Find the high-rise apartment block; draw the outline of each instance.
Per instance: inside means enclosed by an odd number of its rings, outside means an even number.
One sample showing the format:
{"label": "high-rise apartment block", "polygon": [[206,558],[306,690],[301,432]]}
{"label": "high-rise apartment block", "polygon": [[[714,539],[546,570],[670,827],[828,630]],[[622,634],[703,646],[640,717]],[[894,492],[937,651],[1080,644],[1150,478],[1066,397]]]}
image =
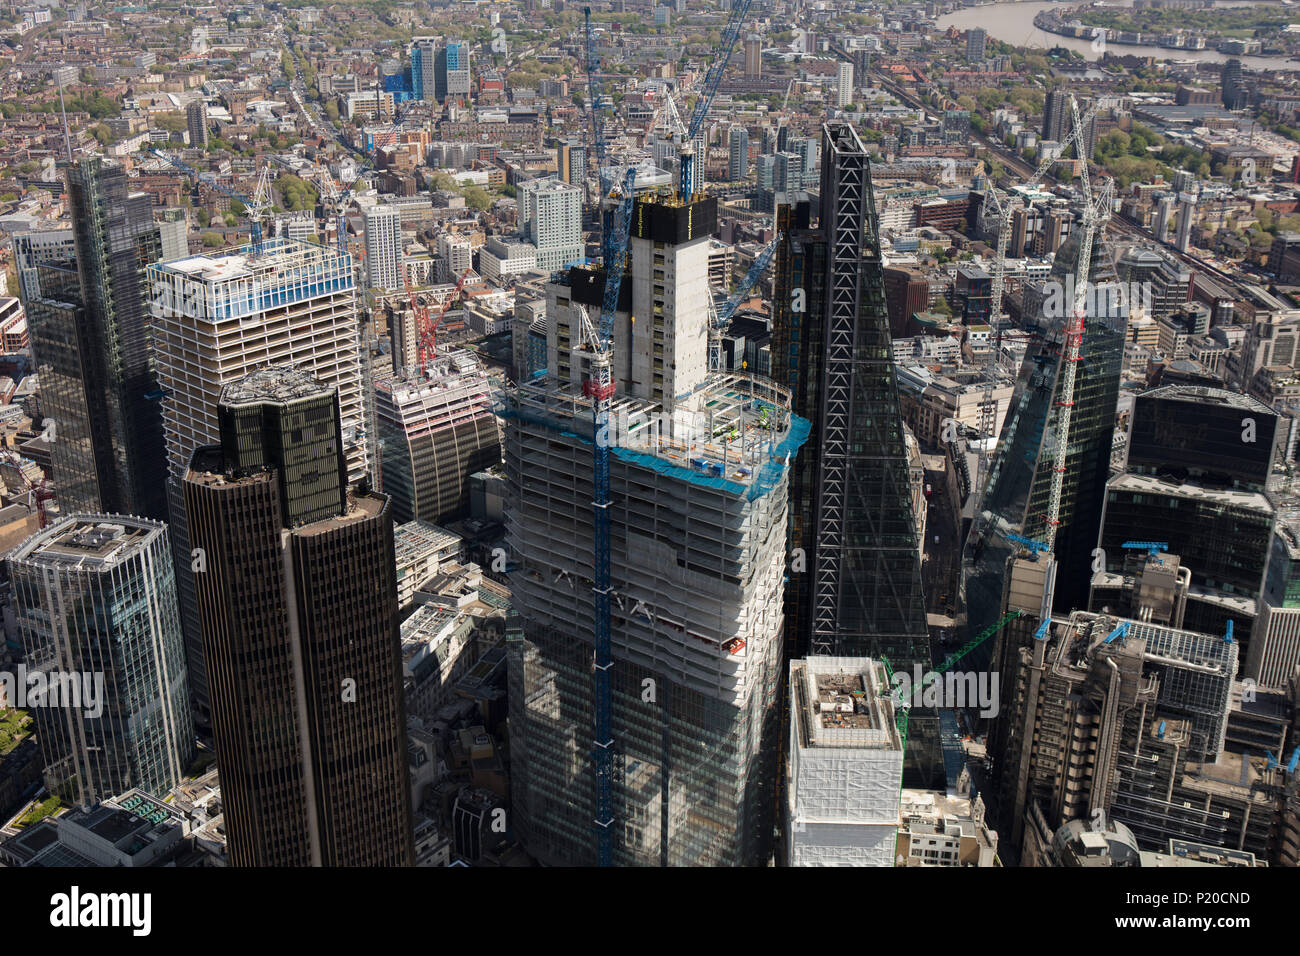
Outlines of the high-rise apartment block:
{"label": "high-rise apartment block", "polygon": [[443,352],[417,376],[377,377],[374,383],[377,422],[382,448],[383,491],[390,497],[395,521],[402,523],[417,519],[438,524],[469,516],[469,476],[501,463],[501,427],[491,408],[491,388],[485,367],[470,351]]}
{"label": "high-rise apartment block", "polygon": [[187,681],[185,651],[166,525],[159,522],[121,515],[73,514],[25,541],[9,559],[15,614],[25,647],[27,674],[44,673],[46,686],[60,698],[32,708],[45,761],[47,787],[67,800],[86,807],[135,787],[161,797],[180,782],[194,755],[194,735]]}
{"label": "high-rise apartment block", "polygon": [[459,41],[448,41],[439,48],[436,55],[435,90],[435,97],[440,104],[449,100],[460,101],[468,99],[471,87],[470,56],[469,45]]}
{"label": "high-rise apartment block", "polygon": [[729,133],[729,181],[738,182],[747,178],[749,162],[749,140],[748,131],[742,126],[734,126]]}
{"label": "high-rise apartment block", "polygon": [[841,109],[853,103],[854,97],[854,78],[853,63],[841,62],[837,63],[836,104]]}
{"label": "high-rise apartment block", "polygon": [[519,227],[522,235],[537,248],[537,268],[544,272],[552,272],[583,257],[582,226],[582,189],[553,179],[529,180],[518,187]]}
{"label": "high-rise apartment block", "polygon": [[208,113],[206,103],[200,99],[189,104],[186,108],[186,116],[189,145],[193,148],[202,149],[207,147],[210,138],[208,120]]}
{"label": "high-rise apartment block", "polygon": [[410,51],[411,77],[413,94],[416,99],[430,101],[436,98],[437,81],[436,77],[438,46],[436,38],[418,37],[413,40]]}
{"label": "high-rise apartment block", "polygon": [[[786,461],[807,437],[808,424],[789,413],[786,392],[765,379],[707,374],[707,279],[710,238],[716,227],[716,199],[683,203],[638,199],[631,222],[631,262],[616,316],[611,444],[612,732],[616,747],[614,863],[682,866],[763,864],[771,849],[782,625],[779,596],[785,571]],[[581,386],[591,355],[581,347],[582,308],[597,322],[605,279],[601,271],[575,267],[548,285],[548,313],[553,315],[548,376],[506,393],[507,540],[519,626],[507,629],[514,822],[528,852],[547,863],[588,863],[596,860],[593,648],[595,626],[592,476],[595,433],[592,401]]]}
{"label": "high-rise apartment block", "polygon": [[386,497],[349,484],[336,389],[293,367],[267,366],[223,388],[218,408],[220,444],[195,450],[183,484],[190,540],[202,560],[194,575],[202,633],[211,681],[210,698],[230,859],[235,866],[389,866],[413,864],[412,827],[391,507]]}
{"label": "high-rise apartment block", "polygon": [[389,291],[403,288],[403,256],[400,209],[390,205],[375,205],[367,208],[364,214],[364,240],[366,256],[366,275],[369,287],[377,291]]}
{"label": "high-rise apartment block", "polygon": [[756,79],[760,78],[762,74],[762,38],[756,34],[749,34],[744,41],[744,73],[747,78]]}
{"label": "high-rise apartment block", "polygon": [[966,44],[966,60],[977,63],[982,62],[985,56],[987,41],[987,32],[981,28],[973,28],[967,31]]}
{"label": "high-rise apartment block", "polygon": [[1226,61],[1221,72],[1221,82],[1222,102],[1225,109],[1232,110],[1245,109],[1249,102],[1250,90],[1244,76],[1242,61],[1237,58],[1231,58]]}
{"label": "high-rise apartment block", "polygon": [[361,356],[351,257],[319,244],[282,239],[265,239],[260,253],[247,246],[150,266],[149,276],[153,291],[154,340],[160,387],[168,396],[165,406],[167,490],[182,609],[191,661],[191,690],[201,715],[206,709],[206,679],[198,633],[182,483],[195,449],[220,439],[217,404],[224,386],[266,365],[292,363],[338,390],[349,479],[354,482],[370,472],[363,405]]}
{"label": "high-rise apartment block", "polygon": [[789,662],[789,742],[785,832],[787,864],[793,866],[895,866],[899,830],[904,746],[899,732],[888,674],[880,662],[866,658],[816,656]]}
{"label": "high-rise apartment block", "polygon": [[1062,142],[1068,134],[1072,123],[1071,117],[1070,94],[1063,90],[1053,90],[1048,93],[1045,99],[1042,133],[1043,140],[1058,143]]}

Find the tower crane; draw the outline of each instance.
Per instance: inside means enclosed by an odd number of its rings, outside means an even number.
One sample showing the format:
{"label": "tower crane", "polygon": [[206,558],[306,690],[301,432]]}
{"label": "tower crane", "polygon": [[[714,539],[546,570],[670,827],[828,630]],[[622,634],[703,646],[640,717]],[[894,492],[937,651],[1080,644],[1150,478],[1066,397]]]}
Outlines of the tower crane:
{"label": "tower crane", "polygon": [[[48,478],[42,477],[37,480],[31,479],[18,468],[19,475],[25,484],[25,491],[29,506],[37,512],[40,530],[46,528],[49,522],[46,503],[56,497],[49,487]],[[15,467],[19,464],[15,462]]]}
{"label": "tower crane", "polygon": [[784,233],[778,233],[766,247],[758,254],[744,278],[735,291],[720,310],[716,309],[712,294],[708,295],[709,326],[708,349],[709,371],[721,371],[721,334],[726,325],[765,272],[770,266],[776,251],[784,237]]}
{"label": "tower crane", "polygon": [[456,282],[454,290],[445,298],[436,316],[430,321],[427,307],[422,307],[422,313],[417,313],[417,317],[423,315],[423,322],[417,326],[420,330],[420,341],[419,345],[420,363],[422,368],[437,357],[436,342],[436,333],[453,302],[459,298],[468,278],[473,272],[473,268],[467,268],[461,273]]}
{"label": "tower crane", "polygon": [[249,197],[221,183],[210,173],[201,172],[183,161],[152,147],[146,147],[147,151],[190,176],[197,182],[243,203],[248,221],[253,255],[259,255],[263,249],[263,238],[262,221],[271,207],[269,176],[269,166],[263,166],[259,174],[253,197]]}
{"label": "tower crane", "polygon": [[888,658],[882,658],[890,684],[883,696],[893,697],[895,704],[895,720],[903,750],[906,750],[910,710],[915,702],[921,699],[925,686],[930,684],[967,655],[998,633],[1010,622],[1025,615],[1021,610],[1012,610],[995,623],[986,628],[956,651],[949,655],[942,665],[925,675],[921,686],[911,688],[910,693],[899,695],[894,687],[894,672]]}
{"label": "tower crane", "polygon": [[614,826],[612,790],[614,748],[610,681],[612,668],[611,609],[612,589],[610,567],[611,543],[610,514],[611,505],[609,473],[610,445],[608,429],[615,387],[612,374],[613,326],[627,258],[627,249],[635,182],[635,169],[626,171],[622,199],[615,212],[610,243],[613,257],[605,262],[606,276],[598,328],[593,325],[585,308],[576,307],[586,349],[591,353],[589,378],[583,383],[583,392],[593,403],[593,521],[594,539],[593,572],[595,740],[592,753],[596,782],[596,804],[597,862],[602,867],[612,866]]}
{"label": "tower crane", "polygon": [[715,49],[687,128],[680,158],[681,168],[679,193],[683,201],[689,201],[696,193],[694,142],[701,130],[731,56],[752,0],[734,0],[728,21],[723,30],[719,46]]}
{"label": "tower crane", "polygon": [[[1066,326],[1060,376],[1059,412],[1056,425],[1056,445],[1052,468],[1048,505],[1045,516],[1044,541],[1053,551],[1060,520],[1060,508],[1069,442],[1078,366],[1082,360],[1081,350],[1085,319],[1092,248],[1099,230],[1103,230],[1111,212],[1114,180],[1109,178],[1104,181],[1095,205],[1085,156],[1082,180],[1083,217],[1079,249],[1073,312]],[[1080,129],[1077,100],[1071,99],[1071,109],[1076,130]]]}
{"label": "tower crane", "polygon": [[[981,446],[977,460],[977,472],[972,493],[976,496],[974,514],[979,515],[982,509],[991,451],[989,446],[996,437],[993,433],[996,422],[996,402],[993,394],[998,381],[997,366],[1001,345],[1000,321],[1005,284],[1006,254],[1014,206],[1008,201],[1004,204],[999,197],[996,185],[990,183],[985,202],[991,201],[998,216],[997,244],[991,277],[990,322],[999,326],[989,364],[985,371],[985,386],[980,408],[980,422]],[[1074,124],[1061,144],[1062,150],[1082,141],[1084,132],[1094,119],[1098,108],[1095,104],[1088,112],[1080,125],[1076,101],[1072,99]],[[1055,158],[1043,158],[1035,172],[1023,185],[1034,186],[1056,162]]]}

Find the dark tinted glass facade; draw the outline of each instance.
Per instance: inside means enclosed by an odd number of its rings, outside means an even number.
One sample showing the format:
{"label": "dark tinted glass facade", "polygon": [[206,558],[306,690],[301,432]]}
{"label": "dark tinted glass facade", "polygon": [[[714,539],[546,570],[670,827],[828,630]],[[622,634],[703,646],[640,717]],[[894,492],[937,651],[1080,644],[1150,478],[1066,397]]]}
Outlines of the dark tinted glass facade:
{"label": "dark tinted glass facade", "polygon": [[[975,518],[964,556],[963,579],[970,632],[974,635],[1000,618],[1006,559],[1021,546],[1005,537],[1010,533],[1037,540],[1044,538],[1058,436],[1057,431],[1060,410],[1059,379],[1064,343],[1065,317],[1039,317],[1044,333],[1032,343],[1022,364],[986,487],[981,513]],[[1128,312],[1115,290],[1104,289],[1089,298],[1068,439],[1055,551],[1057,572],[1054,607],[1060,613],[1086,608],[1091,578],[1091,551],[1096,547],[1111,453]],[[1059,250],[1050,279],[1070,290],[1078,258],[1078,236],[1072,236]],[[1089,281],[1098,285],[1116,282],[1112,249],[1103,241],[1093,247]]]}
{"label": "dark tinted glass facade", "polygon": [[[160,398],[149,344],[146,267],[161,258],[161,239],[147,194],[129,195],[125,168],[96,156],[84,158],[67,168],[68,197],[73,220],[83,322],[77,337],[88,418],[84,428],[93,443],[99,498],[96,510],[166,519],[164,442]],[[67,476],[69,485],[85,484],[86,476]],[[55,458],[55,481],[64,483]],[[40,364],[40,335],[33,344]]]}
{"label": "dark tinted glass facade", "polygon": [[[798,651],[889,657],[893,664],[931,661],[921,578],[919,545],[911,503],[903,422],[899,410],[883,275],[867,156],[851,126],[830,123],[824,128],[820,218],[816,230],[794,228],[778,263],[777,313],[773,333],[773,377],[793,391],[794,411],[814,422],[813,435],[795,466],[791,509],[792,545],[803,548],[807,572],[791,572],[792,615],[800,632]],[[807,215],[796,207],[795,218]]]}
{"label": "dark tinted glass facade", "polygon": [[[904,427],[899,407],[877,223],[867,153],[850,125],[828,124],[823,129],[820,207],[815,225],[807,203],[778,207],[778,224],[788,237],[777,257],[771,376],[791,390],[793,411],[813,422],[812,434],[792,465],[789,544],[792,556],[786,598],[787,651],[791,654],[824,653],[885,658],[895,667],[932,666],[920,561],[920,548],[911,501]],[[906,778],[910,786],[943,785],[937,715],[914,708],[910,722]]]}
{"label": "dark tinted glass facade", "polygon": [[40,406],[43,416],[54,421],[54,441],[50,443],[51,466],[61,510],[67,513],[75,511],[93,512],[99,509],[100,496],[95,444],[92,440],[92,416],[88,406],[83,357],[86,353],[86,314],[80,303],[80,287],[75,261],[43,264],[36,270],[40,295],[25,302],[32,345],[40,387]]}
{"label": "dark tinted glass facade", "polygon": [[270,468],[277,473],[284,526],[290,528],[342,513],[345,505],[347,474],[340,443],[341,423],[331,388],[313,395],[309,394],[282,402],[255,402],[248,404],[223,404],[219,410],[219,426],[223,447],[231,450],[230,466],[244,474]]}
{"label": "dark tinted glass facade", "polygon": [[1218,389],[1190,386],[1170,386],[1141,394],[1135,400],[1126,471],[1130,473],[1194,482],[1204,486],[1263,490],[1271,470],[1278,433],[1278,414],[1256,399]]}

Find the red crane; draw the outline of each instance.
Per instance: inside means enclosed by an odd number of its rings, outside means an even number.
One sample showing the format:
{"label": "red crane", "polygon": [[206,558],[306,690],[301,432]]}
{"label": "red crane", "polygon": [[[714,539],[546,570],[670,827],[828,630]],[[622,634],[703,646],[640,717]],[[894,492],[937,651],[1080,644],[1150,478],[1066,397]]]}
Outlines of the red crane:
{"label": "red crane", "polygon": [[[19,474],[26,486],[26,495],[29,508],[34,507],[38,515],[40,528],[44,529],[48,523],[48,517],[46,509],[46,502],[54,499],[56,495],[50,490],[48,479],[43,476],[38,480],[34,480],[29,477],[19,467]],[[14,466],[18,465],[18,461],[13,461]]]}
{"label": "red crane", "polygon": [[418,363],[422,371],[426,361],[423,346],[423,331],[429,324],[428,307],[420,302],[411,285],[409,274],[404,267],[402,271],[405,288],[407,292],[410,305],[415,322],[415,328],[419,330],[420,342]]}
{"label": "red crane", "polygon": [[433,321],[429,319],[427,307],[421,307],[421,311],[416,312],[417,326],[420,330],[419,361],[422,368],[436,358],[436,332],[452,303],[458,299],[472,270],[467,268],[459,277],[452,292],[447,296]]}

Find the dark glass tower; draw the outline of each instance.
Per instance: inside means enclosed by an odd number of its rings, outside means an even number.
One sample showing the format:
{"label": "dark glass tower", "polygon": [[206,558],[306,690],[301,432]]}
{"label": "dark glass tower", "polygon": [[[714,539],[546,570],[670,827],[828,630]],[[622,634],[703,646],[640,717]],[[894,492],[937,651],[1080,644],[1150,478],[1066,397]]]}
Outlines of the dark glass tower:
{"label": "dark glass tower", "polygon": [[336,392],[294,368],[266,368],[224,388],[219,406],[221,445],[198,449],[184,485],[191,546],[198,549],[194,576],[209,678],[211,711],[233,865],[411,866],[413,850],[392,522],[388,499],[363,488],[348,489]]}
{"label": "dark glass tower", "polygon": [[797,228],[810,220],[805,207],[782,213],[790,239],[778,265],[778,311],[773,336],[773,378],[792,389],[795,412],[814,423],[813,435],[796,464],[792,504],[793,546],[803,549],[807,570],[801,579],[791,574],[790,591],[797,606],[787,611],[799,630],[799,652],[884,656],[892,662],[930,662],[919,545],[911,503],[904,429],[899,409],[874,203],[866,152],[850,125],[826,124],[823,134],[820,222],[816,228]]}
{"label": "dark glass tower", "polygon": [[[1038,540],[1044,538],[1057,441],[1057,423],[1060,410],[1059,377],[1063,353],[1065,316],[1038,316],[1041,335],[1032,342],[1019,373],[997,451],[991,466],[980,514],[976,515],[964,554],[963,577],[969,629],[972,635],[999,620],[1007,559],[1022,547],[1007,534]],[[1055,547],[1057,570],[1053,608],[1062,613],[1087,607],[1093,551],[1098,538],[1112,446],[1127,314],[1116,287],[1110,286],[1089,297],[1068,442]],[[1046,302],[1065,302],[1067,311],[1077,265],[1079,236],[1072,234],[1059,250],[1050,276],[1067,294],[1047,297]],[[1095,286],[1116,282],[1113,251],[1105,241],[1094,245],[1089,279]],[[988,660],[988,646],[979,657]]]}
{"label": "dark glass tower", "polygon": [[86,314],[81,302],[80,284],[75,260],[42,262],[37,268],[36,295],[25,302],[33,351],[40,387],[40,405],[42,414],[55,423],[54,440],[51,444],[51,468],[57,483],[57,496],[64,510],[93,509],[100,496],[91,413],[83,366]]}
{"label": "dark glass tower", "polygon": [[1099,542],[1106,573],[1093,576],[1090,609],[1137,617],[1137,582],[1147,552],[1122,546],[1129,541],[1149,541],[1167,544],[1166,559],[1175,560],[1187,577],[1187,593],[1176,625],[1202,633],[1223,634],[1232,619],[1243,660],[1249,648],[1263,590],[1277,509],[1264,493],[1279,442],[1286,436],[1278,412],[1252,397],[1202,386],[1169,386],[1144,393],[1135,399],[1126,471],[1108,480]]}
{"label": "dark glass tower", "polygon": [[[779,209],[780,225],[788,236],[778,260],[773,345],[773,377],[792,392],[793,411],[813,422],[812,436],[793,465],[790,528],[792,556],[786,599],[787,628],[795,633],[786,645],[791,654],[817,653],[886,658],[894,668],[932,665],[917,532],[912,508],[903,420],[900,414],[877,223],[867,152],[851,125],[834,123],[823,126],[820,217],[811,229],[811,210],[806,203]],[[909,782],[917,786],[943,779],[935,717],[913,711],[908,750]]]}
{"label": "dark glass tower", "polygon": [[[166,519],[164,444],[161,411],[148,334],[146,267],[161,257],[161,239],[147,194],[130,194],[124,167],[94,155],[67,167],[67,187],[73,222],[79,289],[42,290],[43,301],[63,303],[63,308],[37,307],[32,324],[32,342],[38,368],[51,371],[49,416],[56,422],[51,464],[63,510],[101,511]],[[69,435],[66,448],[59,435]]]}

